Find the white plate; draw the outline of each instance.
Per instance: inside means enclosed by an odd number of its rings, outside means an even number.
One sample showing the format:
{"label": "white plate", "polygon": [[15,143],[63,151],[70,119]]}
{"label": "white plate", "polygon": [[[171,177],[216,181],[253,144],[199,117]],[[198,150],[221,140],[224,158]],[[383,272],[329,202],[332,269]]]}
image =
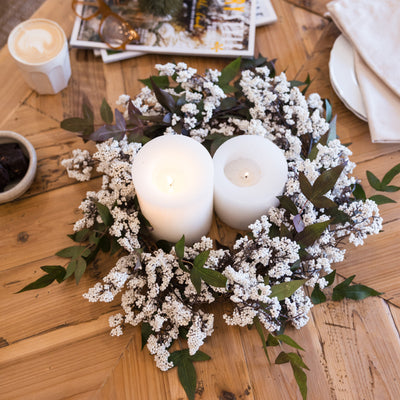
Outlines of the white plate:
{"label": "white plate", "polygon": [[362,120],[367,121],[367,114],[364,106],[362,97],[355,72],[354,61],[354,51],[351,45],[343,35],[340,35],[336,40],[330,54],[329,68],[331,84],[338,97],[342,100],[346,107]]}

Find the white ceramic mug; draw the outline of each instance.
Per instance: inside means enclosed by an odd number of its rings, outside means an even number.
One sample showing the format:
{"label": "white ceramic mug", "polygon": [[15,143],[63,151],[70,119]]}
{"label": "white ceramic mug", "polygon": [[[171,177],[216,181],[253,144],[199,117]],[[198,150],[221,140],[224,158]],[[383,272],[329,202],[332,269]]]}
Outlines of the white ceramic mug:
{"label": "white ceramic mug", "polygon": [[29,86],[35,90],[40,94],[56,94],[67,86],[71,73],[71,69],[66,35],[62,29],[56,22],[46,19],[29,19],[16,26],[11,32],[8,38],[8,48]]}

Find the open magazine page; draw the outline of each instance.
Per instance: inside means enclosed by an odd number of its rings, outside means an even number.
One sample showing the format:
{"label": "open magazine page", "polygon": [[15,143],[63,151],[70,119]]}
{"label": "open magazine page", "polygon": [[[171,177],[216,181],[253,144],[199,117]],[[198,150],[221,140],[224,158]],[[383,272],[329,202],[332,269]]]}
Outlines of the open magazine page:
{"label": "open magazine page", "polygon": [[[116,5],[109,3],[111,9],[130,22],[140,35],[140,39],[138,43],[126,45],[126,50],[143,52],[177,54],[187,54],[215,56],[252,56],[254,52],[255,26],[255,0],[184,0],[182,10],[177,16],[157,17],[144,13],[139,9],[138,0],[132,0],[123,5]],[[71,45],[77,47],[96,48],[108,48],[106,44],[101,42],[98,33],[101,15],[86,21],[77,18],[71,37]],[[85,15],[85,8],[80,12]]]}
{"label": "open magazine page", "polygon": [[[277,21],[277,17],[273,7],[270,0],[256,0],[256,25],[257,27],[269,24]],[[103,49],[97,49],[102,58],[104,63],[108,63],[115,62],[131,58],[137,57],[148,53],[143,52],[123,51],[114,51],[110,49]]]}

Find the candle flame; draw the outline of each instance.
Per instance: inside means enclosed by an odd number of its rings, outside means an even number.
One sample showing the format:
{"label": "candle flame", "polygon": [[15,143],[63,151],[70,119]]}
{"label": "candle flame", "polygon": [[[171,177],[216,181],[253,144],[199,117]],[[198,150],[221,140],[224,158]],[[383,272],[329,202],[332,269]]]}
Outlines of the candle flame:
{"label": "candle flame", "polygon": [[174,180],[171,176],[167,176],[167,183],[169,191],[172,191],[173,190],[173,186]]}
{"label": "candle flame", "polygon": [[247,179],[248,179],[249,175],[250,175],[249,172],[245,172],[244,174],[244,178]]}

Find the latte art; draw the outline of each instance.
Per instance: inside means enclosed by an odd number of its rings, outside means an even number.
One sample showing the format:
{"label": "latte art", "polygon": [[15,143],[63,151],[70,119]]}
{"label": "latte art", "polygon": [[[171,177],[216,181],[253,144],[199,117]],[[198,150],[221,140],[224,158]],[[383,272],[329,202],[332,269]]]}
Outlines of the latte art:
{"label": "latte art", "polygon": [[45,62],[53,58],[62,50],[64,43],[64,36],[57,25],[42,20],[25,23],[15,34],[13,44],[13,49],[17,57],[28,63],[40,63]]}

